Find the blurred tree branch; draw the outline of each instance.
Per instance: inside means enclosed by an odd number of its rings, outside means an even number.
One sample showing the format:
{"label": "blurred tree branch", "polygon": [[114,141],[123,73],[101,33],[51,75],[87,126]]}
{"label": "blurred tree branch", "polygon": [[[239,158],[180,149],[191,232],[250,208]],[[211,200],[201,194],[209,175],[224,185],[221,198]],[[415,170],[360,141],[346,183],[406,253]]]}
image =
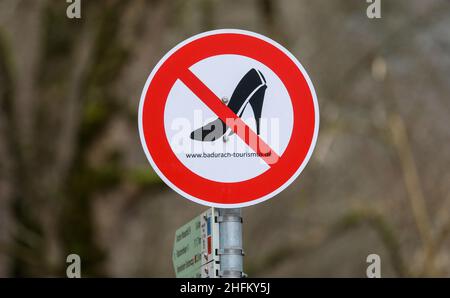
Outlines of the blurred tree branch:
{"label": "blurred tree branch", "polygon": [[[393,229],[379,212],[372,209],[354,209],[343,215],[340,219],[329,226],[323,229],[321,233],[316,232],[300,242],[294,242],[285,244],[272,252],[256,263],[250,264],[248,272],[250,276],[256,272],[262,272],[270,269],[295,255],[304,255],[312,252],[319,247],[325,245],[334,239],[336,239],[353,230],[364,225],[367,225],[376,232],[383,245],[389,254],[392,266],[399,277],[405,277],[410,275],[410,271],[405,264],[403,255],[398,241],[398,237]],[[321,235],[318,238],[317,234]]]}

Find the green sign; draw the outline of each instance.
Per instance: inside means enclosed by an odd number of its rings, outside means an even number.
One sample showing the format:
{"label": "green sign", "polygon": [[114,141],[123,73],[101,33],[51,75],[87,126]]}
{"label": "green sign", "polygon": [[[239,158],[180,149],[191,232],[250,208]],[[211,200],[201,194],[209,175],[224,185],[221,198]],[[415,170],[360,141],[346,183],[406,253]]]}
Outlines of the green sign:
{"label": "green sign", "polygon": [[210,208],[177,230],[175,234],[173,257],[173,263],[176,277],[183,278],[217,277],[219,273],[219,257],[217,253],[219,245],[219,226],[215,219],[219,214],[214,208]]}
{"label": "green sign", "polygon": [[177,230],[175,236],[173,255],[173,263],[176,277],[185,278],[201,277],[201,267],[202,263],[201,258],[202,249],[201,242],[201,216],[198,216]]}

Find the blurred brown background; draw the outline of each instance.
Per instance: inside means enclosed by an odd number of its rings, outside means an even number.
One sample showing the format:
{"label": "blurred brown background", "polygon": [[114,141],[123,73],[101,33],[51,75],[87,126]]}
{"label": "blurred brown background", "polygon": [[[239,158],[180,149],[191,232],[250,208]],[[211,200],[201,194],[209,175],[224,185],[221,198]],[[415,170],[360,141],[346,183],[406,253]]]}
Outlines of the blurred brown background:
{"label": "blurred brown background", "polygon": [[272,200],[244,209],[245,272],[254,277],[354,277],[365,277],[367,254],[378,253],[382,261],[382,276],[450,276],[450,2],[446,0],[382,0],[382,19],[372,20],[366,17],[367,2],[362,0],[260,0],[246,1],[226,0],[82,1],[82,20],[68,19],[66,15],[67,2],[56,0],[0,0],[0,276],[65,276],[67,254],[78,253],[82,258],[82,276],[174,277],[171,260],[173,240],[175,229],[207,208],[182,198],[163,184],[150,168],[140,144],[137,127],[137,112],[140,95],[148,75],[159,59],[177,43],[199,32],[217,28],[235,28],[251,30],[271,37],[293,52],[307,70],[317,91],[321,112],[321,124],[317,148],[307,168],[292,186]]}

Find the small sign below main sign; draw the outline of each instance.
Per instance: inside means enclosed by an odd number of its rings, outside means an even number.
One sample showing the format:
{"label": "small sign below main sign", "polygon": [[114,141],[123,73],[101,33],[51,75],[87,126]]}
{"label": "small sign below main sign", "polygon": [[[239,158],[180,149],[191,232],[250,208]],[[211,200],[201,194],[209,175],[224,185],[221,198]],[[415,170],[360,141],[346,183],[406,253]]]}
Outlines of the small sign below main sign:
{"label": "small sign below main sign", "polygon": [[173,254],[173,264],[175,273],[177,278],[197,278],[218,277],[219,273],[219,257],[217,253],[219,246],[219,226],[216,220],[218,213],[215,208],[211,208],[182,226],[176,231],[175,236]]}

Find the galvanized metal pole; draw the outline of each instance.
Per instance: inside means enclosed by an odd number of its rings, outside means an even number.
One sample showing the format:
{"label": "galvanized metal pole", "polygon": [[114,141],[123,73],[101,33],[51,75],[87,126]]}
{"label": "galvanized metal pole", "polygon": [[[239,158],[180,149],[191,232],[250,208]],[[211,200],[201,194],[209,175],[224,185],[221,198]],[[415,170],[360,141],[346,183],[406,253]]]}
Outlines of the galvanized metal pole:
{"label": "galvanized metal pole", "polygon": [[219,232],[220,236],[219,241],[220,269],[219,276],[223,278],[240,278],[244,276],[243,269],[243,261],[242,232],[242,225],[241,208],[234,208],[232,209],[218,209],[219,213],[218,221],[219,223]]}

